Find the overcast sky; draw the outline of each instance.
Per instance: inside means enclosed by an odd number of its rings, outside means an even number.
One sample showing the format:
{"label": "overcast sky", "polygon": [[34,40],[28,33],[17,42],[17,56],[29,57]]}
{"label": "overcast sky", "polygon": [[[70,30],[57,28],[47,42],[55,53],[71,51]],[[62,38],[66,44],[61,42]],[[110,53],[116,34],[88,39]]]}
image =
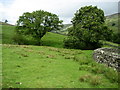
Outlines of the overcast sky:
{"label": "overcast sky", "polygon": [[97,7],[102,9],[103,11],[104,9],[105,15],[110,15],[116,13],[118,13],[118,1],[120,0],[0,0],[0,21],[4,21],[6,18],[8,21],[8,23],[15,24],[19,17],[20,16],[25,12],[30,12],[38,10],[44,10],[50,12],[51,12],[58,15],[60,19],[64,21],[64,23],[70,23],[71,19],[73,18],[74,14],[79,8],[84,6],[89,5],[97,6]]}

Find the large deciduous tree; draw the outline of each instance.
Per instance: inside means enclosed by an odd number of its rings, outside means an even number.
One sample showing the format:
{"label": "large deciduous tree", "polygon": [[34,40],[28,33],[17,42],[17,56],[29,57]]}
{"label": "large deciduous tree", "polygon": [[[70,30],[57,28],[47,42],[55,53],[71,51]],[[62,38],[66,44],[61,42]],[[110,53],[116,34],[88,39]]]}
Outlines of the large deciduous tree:
{"label": "large deciduous tree", "polygon": [[39,11],[33,11],[32,13],[26,12],[27,13],[23,13],[23,15],[19,17],[19,20],[17,21],[16,32],[19,34],[26,35],[30,35],[34,38],[37,39],[39,44],[40,44],[40,41],[42,37],[46,34],[46,32],[54,30],[61,30],[59,29],[63,26],[62,22],[64,21],[60,20],[59,20],[58,16],[55,14],[53,14],[49,12],[41,10],[37,10]]}
{"label": "large deciduous tree", "polygon": [[113,31],[109,30],[107,26],[105,26],[105,19],[103,10],[99,9],[95,6],[94,7],[92,6],[87,6],[80,8],[75,14],[74,18],[72,20],[73,27],[71,28],[69,28],[68,36],[66,40],[64,41],[65,43],[64,42],[65,47],[69,48],[86,49],[94,49],[100,47],[101,45],[99,41],[100,40],[104,40],[109,39],[112,32]]}

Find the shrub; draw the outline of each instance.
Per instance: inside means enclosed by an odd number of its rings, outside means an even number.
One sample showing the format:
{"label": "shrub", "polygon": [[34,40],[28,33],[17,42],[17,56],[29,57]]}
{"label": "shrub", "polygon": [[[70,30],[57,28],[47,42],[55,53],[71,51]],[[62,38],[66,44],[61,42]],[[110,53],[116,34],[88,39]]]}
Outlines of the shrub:
{"label": "shrub", "polygon": [[79,78],[79,81],[83,82],[87,82],[91,84],[91,85],[95,85],[96,86],[101,84],[101,82],[100,77],[96,76],[95,76],[88,74],[89,75],[84,75]]}
{"label": "shrub", "polygon": [[115,26],[117,24],[113,23],[112,22],[112,26]]}
{"label": "shrub", "polygon": [[15,34],[12,39],[13,39],[14,42],[19,45],[38,45],[38,44],[37,40],[36,40],[30,36],[26,35],[27,36],[20,34]]}
{"label": "shrub", "polygon": [[[106,72],[106,68],[108,68],[103,65],[97,65],[93,67],[92,68],[92,72],[96,74],[104,74],[102,73]],[[104,68],[103,69],[103,67],[104,67]]]}
{"label": "shrub", "polygon": [[118,83],[119,82],[118,78],[119,76],[117,71],[111,68],[109,68],[104,74],[111,82],[114,82]]}
{"label": "shrub", "polygon": [[79,48],[80,42],[79,44],[79,39],[73,36],[69,37],[64,40],[64,47],[68,48],[72,48],[71,49],[73,48],[75,49]]}
{"label": "shrub", "polygon": [[19,34],[15,34],[13,37],[13,41],[19,45],[22,45],[27,43],[27,41],[24,37],[24,36]]}
{"label": "shrub", "polygon": [[95,76],[91,78],[90,83],[91,85],[95,85],[96,86],[101,84],[101,80],[100,77],[96,76]]}
{"label": "shrub", "polygon": [[109,41],[113,41],[112,42],[120,44],[120,33],[116,33],[114,34],[113,35],[113,36],[111,40]]}
{"label": "shrub", "polygon": [[83,60],[79,60],[80,65],[84,65],[87,64],[87,66],[90,62],[91,64],[91,60],[87,59],[89,60],[84,59],[86,60],[81,59]]}

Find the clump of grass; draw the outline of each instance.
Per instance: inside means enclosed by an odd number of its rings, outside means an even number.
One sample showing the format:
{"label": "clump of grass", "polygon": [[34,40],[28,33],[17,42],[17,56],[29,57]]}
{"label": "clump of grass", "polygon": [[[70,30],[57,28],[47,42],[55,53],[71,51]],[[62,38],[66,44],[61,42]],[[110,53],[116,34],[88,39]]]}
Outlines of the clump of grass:
{"label": "clump of grass", "polygon": [[29,56],[25,54],[21,54],[21,56],[26,57],[27,57]]}
{"label": "clump of grass", "polygon": [[47,55],[46,58],[55,58],[55,56],[53,55]]}
{"label": "clump of grass", "polygon": [[91,67],[92,66],[86,65],[80,65],[79,70],[90,71]]}
{"label": "clump of grass", "polygon": [[105,69],[106,67],[102,65],[98,65],[94,67],[92,67],[91,71],[96,74],[101,74],[105,72],[106,70]]}
{"label": "clump of grass", "polygon": [[89,60],[85,59],[80,59],[82,60],[79,60],[80,65],[87,64],[87,65],[92,62],[88,59]]}
{"label": "clump of grass", "polygon": [[110,80],[112,82],[116,82],[116,84],[119,80],[118,79],[118,72],[112,68],[110,68],[106,66],[103,64],[98,64],[100,65],[96,64],[98,65],[94,65],[91,70],[93,73],[98,74],[104,74],[104,76]]}
{"label": "clump of grass", "polygon": [[28,49],[29,50],[24,50],[27,52],[34,52],[34,50]]}
{"label": "clump of grass", "polygon": [[54,51],[58,52],[60,51],[56,48],[49,48],[50,51]]}
{"label": "clump of grass", "polygon": [[95,76],[91,78],[90,83],[92,85],[96,86],[101,84],[101,78],[97,76]]}
{"label": "clump of grass", "polygon": [[73,56],[65,56],[65,59],[73,59],[75,57]]}
{"label": "clump of grass", "polygon": [[104,74],[111,82],[115,82],[118,83],[119,81],[118,76],[119,78],[119,73],[115,70],[111,68],[108,68]]}
{"label": "clump of grass", "polygon": [[89,74],[90,75],[84,75],[79,78],[80,81],[83,82],[89,82],[89,79],[93,76]]}
{"label": "clump of grass", "polygon": [[83,52],[79,50],[80,51],[76,51],[75,54],[83,54]]}
{"label": "clump of grass", "polygon": [[45,52],[41,51],[36,52],[39,53],[41,55],[45,55]]}
{"label": "clump of grass", "polygon": [[73,60],[78,62],[79,61],[79,57],[75,56],[73,59]]}
{"label": "clump of grass", "polygon": [[91,84],[92,85],[96,86],[101,84],[101,78],[97,76],[94,76],[90,74],[86,75],[84,75],[79,78],[79,81],[83,82],[87,82]]}

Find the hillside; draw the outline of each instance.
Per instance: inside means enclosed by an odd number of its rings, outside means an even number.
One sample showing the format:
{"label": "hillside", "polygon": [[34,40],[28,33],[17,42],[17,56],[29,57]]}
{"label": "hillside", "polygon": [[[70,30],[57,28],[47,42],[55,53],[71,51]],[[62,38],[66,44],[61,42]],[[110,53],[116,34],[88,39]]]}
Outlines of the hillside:
{"label": "hillside", "polygon": [[[113,30],[114,33],[118,33],[118,17],[120,20],[120,13],[117,13],[112,15],[106,16],[105,15],[106,19],[105,22],[108,27],[112,30]],[[66,30],[71,27],[72,27],[72,24],[64,24],[64,26],[61,30],[56,32],[54,30],[53,32],[65,35],[67,35],[68,31]]]}
{"label": "hillside", "polygon": [[5,25],[14,26],[14,25],[7,23],[3,23],[5,22],[0,21],[0,25]]}
{"label": "hillside", "polygon": [[114,33],[118,33],[118,18],[120,21],[120,13],[117,13],[112,15],[106,16],[106,25],[112,30],[113,30]]}
{"label": "hillside", "polygon": [[15,26],[7,25],[0,25],[2,38],[2,43],[7,44],[14,44],[12,39],[14,35]]}
{"label": "hillside", "polygon": [[73,24],[64,24],[63,28],[61,30],[57,31],[52,31],[52,32],[64,35],[67,35],[68,33],[67,29],[73,26],[71,25]]}
{"label": "hillside", "polygon": [[65,49],[63,47],[63,41],[66,36],[48,32],[42,39],[43,46],[23,45],[12,45],[15,44],[12,40],[12,38],[14,34],[15,26],[13,26],[3,25],[3,33],[2,31],[3,36],[2,55],[2,70],[3,80],[2,87],[5,88],[117,88],[118,86],[118,74],[113,68],[109,68],[105,65],[96,63],[93,59],[93,50],[85,50]]}
{"label": "hillside", "polygon": [[[63,41],[66,36],[54,33],[48,32],[42,39],[42,45],[47,46],[52,46],[62,48],[63,46]],[[2,39],[2,43],[5,44],[15,44],[15,42],[13,40],[15,34],[14,30],[15,32],[15,26],[4,25],[0,25],[1,30],[2,32],[1,31]],[[28,39],[31,45],[33,42],[33,46],[36,41],[32,39],[30,38],[32,37],[28,37]]]}

